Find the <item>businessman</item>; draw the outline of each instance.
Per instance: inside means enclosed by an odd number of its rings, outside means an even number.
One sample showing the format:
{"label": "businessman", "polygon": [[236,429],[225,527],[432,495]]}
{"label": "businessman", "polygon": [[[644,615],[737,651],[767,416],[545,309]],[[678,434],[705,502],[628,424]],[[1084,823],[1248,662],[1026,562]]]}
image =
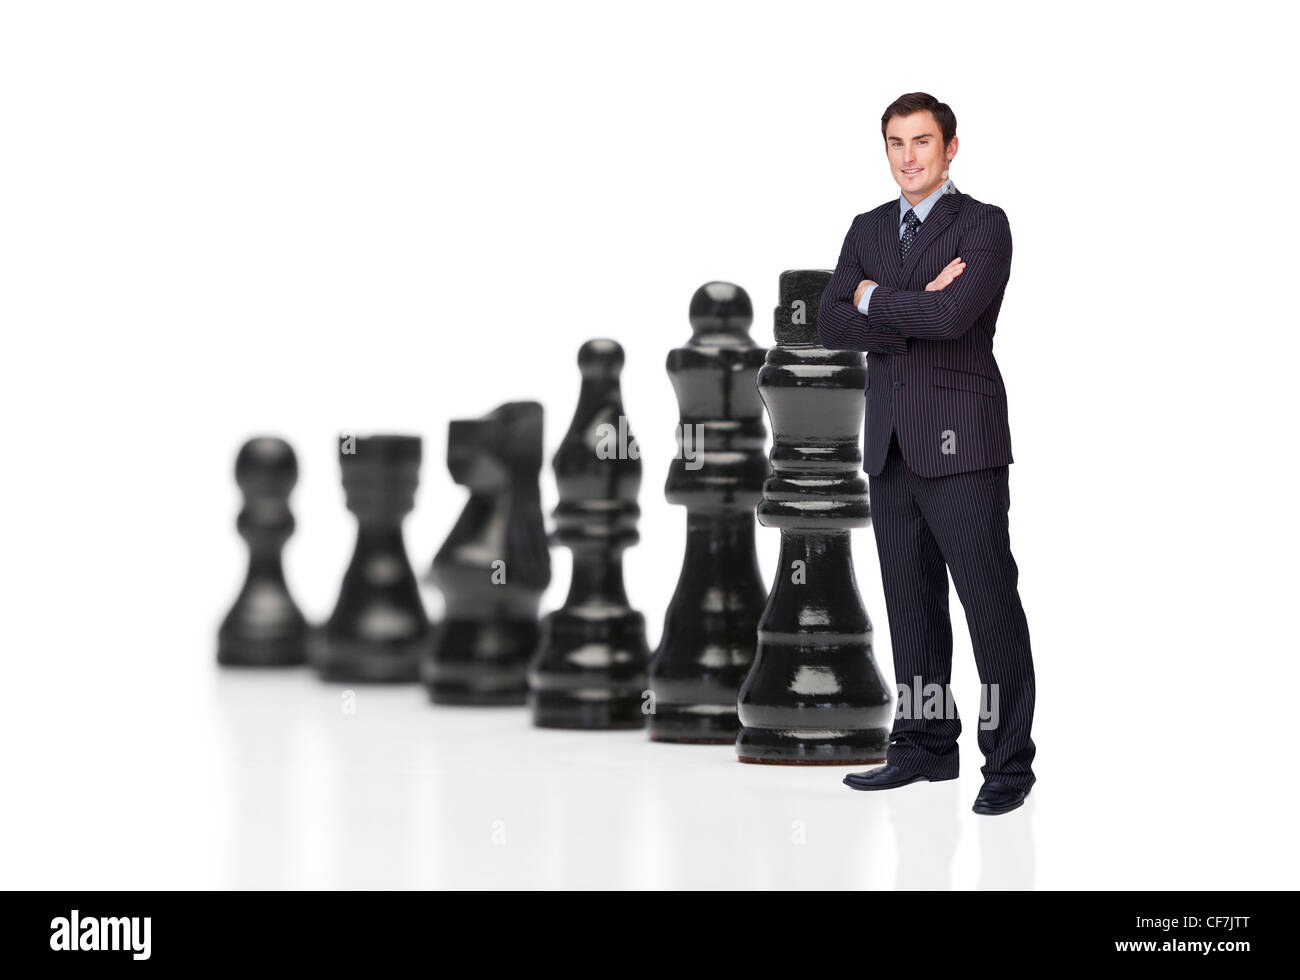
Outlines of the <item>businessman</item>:
{"label": "businessman", "polygon": [[948,171],[959,147],[953,110],[926,93],[909,93],[891,104],[882,117],[882,137],[900,197],[854,218],[819,309],[818,330],[823,347],[868,352],[864,458],[900,699],[883,767],[845,777],[854,789],[877,790],[958,777],[960,721],[949,691],[953,655],[947,577],[949,571],[965,612],[982,689],[978,745],[985,758],[984,783],[972,809],[981,814],[1002,814],[1020,806],[1034,783],[1032,730],[1035,684],[1028,628],[1017,590],[1018,569],[1010,551],[1008,478],[1011,453],[1006,392],[991,346],[1009,274],[1013,245],[1006,213],[956,190]]}

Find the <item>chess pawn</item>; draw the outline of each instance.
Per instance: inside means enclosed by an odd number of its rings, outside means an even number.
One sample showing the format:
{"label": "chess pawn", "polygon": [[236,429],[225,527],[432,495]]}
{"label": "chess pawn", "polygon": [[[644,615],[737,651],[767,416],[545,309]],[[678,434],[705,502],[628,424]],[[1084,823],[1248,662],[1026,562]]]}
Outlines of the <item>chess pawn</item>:
{"label": "chess pawn", "polygon": [[353,556],[344,577],[338,603],[313,644],[312,661],[324,680],[404,682],[418,680],[419,661],[426,652],[432,633],[405,548],[401,527],[404,516],[413,509],[421,455],[421,439],[413,436],[381,435],[359,438],[351,436],[341,439],[339,454],[346,505],[358,520],[358,536]]}
{"label": "chess pawn", "polygon": [[769,467],[765,452],[766,428],[755,378],[767,352],[748,336],[753,317],[749,294],[732,283],[712,282],[700,287],[692,298],[689,315],[693,334],[687,346],[670,351],[666,365],[679,403],[678,454],[671,464],[665,490],[668,501],[687,508],[687,543],[679,581],[665,616],[662,638],[648,671],[655,704],[650,719],[650,738],[669,742],[733,743],[739,731],[736,703],[738,691],[754,660],[757,625],[767,597],[755,553],[754,514]]}
{"label": "chess pawn", "polygon": [[891,698],[872,655],[872,628],[855,582],[849,530],[868,525],[870,516],[859,441],[864,417],[866,368],[862,352],[824,350],[819,344],[816,319],[820,298],[831,273],[819,271],[786,271],[780,276],[780,305],[776,310],[776,342],[759,374],[759,389],[773,427],[772,474],[766,482],[757,512],[759,524],[780,529],[781,545],[776,578],[759,625],[756,660],[739,693],[738,710],[742,728],[736,743],[740,762],[785,764],[859,764],[883,761],[891,722]]}
{"label": "chess pawn", "polygon": [[523,704],[527,693],[527,666],[539,638],[538,604],[550,580],[550,557],[540,502],[539,475],[542,459],[542,406],[534,401],[506,403],[480,419],[452,421],[449,426],[447,463],[454,481],[469,488],[471,497],[433,563],[429,578],[445,596],[446,613],[423,673],[433,702],[460,704]]}
{"label": "chess pawn", "polygon": [[261,437],[248,440],[238,453],[234,473],[245,502],[237,520],[237,530],[249,547],[249,565],[245,581],[236,601],[218,630],[218,663],[241,666],[285,666],[305,663],[307,624],[286,586],[280,553],[296,525],[287,500],[298,476],[296,457],[290,445],[280,438]]}
{"label": "chess pawn", "polygon": [[636,528],[641,467],[639,449],[624,417],[619,380],[624,358],[622,347],[612,340],[590,340],[581,347],[578,359],[582,380],[577,410],[553,460],[559,495],[553,538],[573,551],[571,588],[562,607],[543,618],[541,639],[529,667],[529,698],[534,724],[543,727],[595,729],[644,727],[643,699],[649,653],[642,614],[630,608],[623,583],[622,551],[639,540]]}

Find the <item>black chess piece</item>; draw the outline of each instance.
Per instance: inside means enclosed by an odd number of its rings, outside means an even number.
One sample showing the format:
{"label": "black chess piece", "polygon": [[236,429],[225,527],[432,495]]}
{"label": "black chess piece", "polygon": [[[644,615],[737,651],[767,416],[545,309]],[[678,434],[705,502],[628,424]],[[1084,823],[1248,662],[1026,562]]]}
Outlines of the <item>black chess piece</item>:
{"label": "black chess piece", "polygon": [[237,529],[249,547],[249,565],[245,581],[236,601],[218,630],[218,663],[233,666],[291,666],[306,662],[307,623],[288,590],[282,567],[281,552],[296,525],[287,500],[299,476],[294,451],[283,439],[259,436],[244,443],[238,454],[235,467],[236,480],[245,500],[237,520]]}
{"label": "black chess piece", "polygon": [[637,728],[645,725],[646,668],[649,656],[643,615],[629,607],[623,580],[622,551],[639,540],[636,524],[639,516],[637,498],[641,477],[640,452],[624,416],[619,379],[625,356],[619,343],[600,338],[583,344],[578,359],[583,381],[574,418],[553,460],[559,495],[553,538],[573,551],[571,588],[562,607],[544,618],[539,646],[529,666],[529,698],[534,724],[544,727],[592,729]]}
{"label": "black chess piece", "polygon": [[433,635],[404,544],[401,522],[414,506],[422,444],[418,436],[378,435],[367,437],[345,437],[340,440],[339,453],[347,508],[358,518],[358,536],[353,556],[343,579],[339,600],[331,617],[313,638],[311,660],[323,679],[344,681],[405,682],[418,680],[419,661],[425,656]]}
{"label": "black chess piece", "polygon": [[454,481],[470,489],[471,496],[450,534],[434,558],[429,578],[444,594],[447,610],[423,673],[433,702],[458,704],[523,704],[527,693],[527,666],[539,639],[538,604],[550,580],[550,556],[540,501],[539,475],[543,450],[542,432],[543,408],[538,402],[508,402],[480,419],[452,421],[449,426],[447,460]]}
{"label": "black chess piece", "polygon": [[891,697],[872,655],[872,627],[856,585],[849,532],[869,524],[870,514],[860,446],[865,407],[866,366],[862,352],[828,350],[820,346],[816,324],[819,301],[831,273],[801,269],[782,273],[775,329],[777,345],[771,349],[759,374],[759,387],[773,429],[772,474],[765,484],[757,513],[760,524],[781,529],[781,547],[775,581],[759,626],[756,660],[740,691],[738,753],[741,762],[787,764],[858,764],[883,761],[891,722]]}
{"label": "black chess piece", "polygon": [[694,332],[687,346],[670,351],[666,364],[679,404],[678,452],[670,467],[665,490],[668,501],[687,508],[687,542],[680,578],[665,616],[661,642],[651,661],[649,675],[655,703],[650,719],[650,737],[660,742],[733,743],[740,729],[736,705],[738,690],[753,663],[758,623],[768,595],[756,557],[754,511],[770,468],[765,451],[766,430],[756,377],[767,353],[748,336],[753,317],[749,294],[732,283],[712,282],[700,287],[691,299],[689,318]]}

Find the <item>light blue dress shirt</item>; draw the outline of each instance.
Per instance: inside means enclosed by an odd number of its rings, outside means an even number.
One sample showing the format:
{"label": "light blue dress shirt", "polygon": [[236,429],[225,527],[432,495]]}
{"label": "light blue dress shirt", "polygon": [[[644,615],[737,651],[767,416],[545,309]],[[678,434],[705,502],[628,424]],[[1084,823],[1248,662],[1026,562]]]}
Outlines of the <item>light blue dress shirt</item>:
{"label": "light blue dress shirt", "polygon": [[[947,179],[942,185],[926,198],[914,206],[908,203],[906,197],[900,193],[899,204],[899,235],[900,241],[906,226],[904,220],[908,210],[914,210],[918,219],[923,223],[940,196],[946,193],[955,192],[951,179]],[[867,287],[857,308],[865,316],[868,312],[869,300],[876,287],[874,284]]]}

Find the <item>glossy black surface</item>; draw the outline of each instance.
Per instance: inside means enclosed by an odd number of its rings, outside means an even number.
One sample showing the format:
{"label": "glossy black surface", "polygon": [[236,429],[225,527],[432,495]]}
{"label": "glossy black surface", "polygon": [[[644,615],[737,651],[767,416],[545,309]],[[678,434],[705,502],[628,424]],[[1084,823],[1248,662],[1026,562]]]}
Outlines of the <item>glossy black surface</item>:
{"label": "glossy black surface", "polygon": [[855,582],[849,531],[869,524],[867,486],[861,468],[860,439],[864,412],[865,360],[860,352],[829,351],[819,346],[816,324],[817,305],[831,273],[814,270],[782,272],[775,330],[777,341],[759,374],[759,388],[773,427],[772,468],[757,513],[760,524],[781,529],[781,549],[775,580],[759,625],[756,660],[739,693],[738,708],[742,729],[736,743],[741,762],[788,764],[857,764],[882,761],[892,720],[891,698],[872,655],[872,628]]}
{"label": "glossy black surface", "polygon": [[421,455],[421,439],[411,436],[381,435],[340,441],[339,457],[347,507],[358,519],[358,535],[354,554],[344,577],[338,602],[328,622],[312,637],[311,660],[324,679],[357,682],[405,682],[417,680],[419,660],[426,656],[432,633],[403,541],[402,520],[413,509]]}
{"label": "glossy black surface", "polygon": [[753,663],[758,622],[767,597],[755,554],[754,511],[769,469],[766,454],[766,428],[755,378],[767,352],[748,336],[753,317],[749,295],[734,283],[710,282],[695,292],[690,305],[691,340],[668,354],[667,367],[679,404],[678,454],[670,466],[665,491],[668,500],[687,509],[687,536],[684,560],[676,589],[666,612],[661,642],[650,663],[650,685],[655,700],[649,735],[657,741],[733,743],[739,730],[736,703],[738,690]]}
{"label": "glossy black surface", "polygon": [[302,664],[306,659],[307,624],[286,585],[281,562],[282,549],[296,526],[287,500],[298,478],[297,460],[291,446],[281,438],[257,437],[243,444],[235,464],[236,481],[243,495],[243,507],[237,519],[237,529],[249,548],[249,566],[241,591],[218,631],[218,663],[231,666],[286,666]]}
{"label": "glossy black surface", "polygon": [[527,666],[539,639],[538,604],[551,576],[549,550],[540,501],[539,478],[543,449],[543,408],[536,401],[506,403],[480,419],[452,421],[449,425],[447,463],[454,481],[470,489],[470,498],[432,565],[429,577],[441,590],[446,600],[446,613],[422,673],[433,702],[463,704],[523,704],[527,693]]}
{"label": "glossy black surface", "polygon": [[529,669],[529,701],[536,726],[595,729],[643,727],[646,717],[642,710],[648,655],[643,616],[629,606],[623,583],[622,551],[639,540],[636,526],[639,515],[637,499],[641,478],[639,451],[624,415],[619,380],[624,358],[620,344],[602,339],[584,343],[578,357],[582,380],[577,409],[553,461],[559,495],[553,538],[573,552],[571,588],[562,607],[544,618],[540,642]]}

